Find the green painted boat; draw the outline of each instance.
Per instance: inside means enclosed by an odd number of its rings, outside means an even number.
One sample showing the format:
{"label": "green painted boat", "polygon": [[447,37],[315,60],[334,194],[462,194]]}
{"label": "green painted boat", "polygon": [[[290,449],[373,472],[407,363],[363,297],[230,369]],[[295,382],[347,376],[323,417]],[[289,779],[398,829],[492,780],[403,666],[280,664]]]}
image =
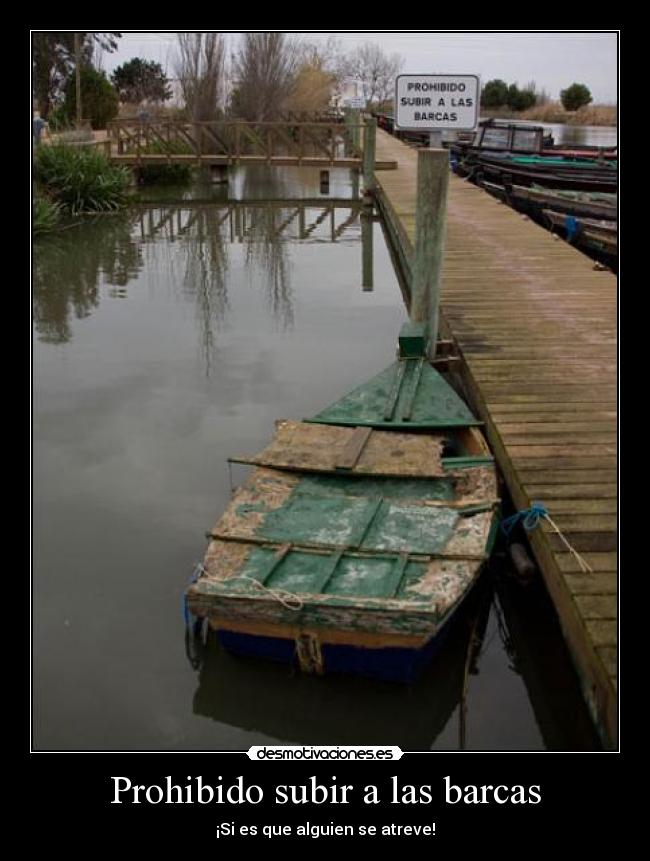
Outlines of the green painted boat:
{"label": "green painted boat", "polygon": [[390,367],[308,420],[278,420],[274,437],[263,451],[230,459],[254,467],[209,534],[209,543],[200,572],[185,594],[189,611],[200,619],[208,619],[223,646],[232,652],[296,664],[305,672],[347,672],[409,682],[435,653],[450,618],[474,584],[496,533],[498,500],[494,463],[475,418],[462,399],[427,359],[425,327],[406,324],[400,333],[398,358]]}

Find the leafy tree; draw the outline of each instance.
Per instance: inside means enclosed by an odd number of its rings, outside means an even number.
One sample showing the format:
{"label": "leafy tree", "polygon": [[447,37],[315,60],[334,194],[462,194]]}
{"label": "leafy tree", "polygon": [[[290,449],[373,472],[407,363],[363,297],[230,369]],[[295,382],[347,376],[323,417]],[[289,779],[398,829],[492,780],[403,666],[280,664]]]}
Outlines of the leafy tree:
{"label": "leafy tree", "polygon": [[584,106],[592,102],[592,97],[588,88],[584,84],[574,83],[566,89],[561,91],[560,97],[563,107],[568,111],[575,111]]}
{"label": "leafy tree", "polygon": [[[47,119],[52,105],[63,89],[69,76],[74,71],[74,31],[35,31],[32,35],[32,54],[34,94],[41,115]],[[117,41],[122,35],[118,32],[95,32],[93,33],[80,33],[82,45],[82,59],[84,63],[90,63],[94,47],[97,46],[110,53],[117,48]]]}
{"label": "leafy tree", "polygon": [[293,88],[286,102],[287,109],[297,112],[324,112],[329,108],[332,94],[335,88],[335,81],[334,76],[328,73],[323,69],[311,64],[305,64],[298,69]]}
{"label": "leafy tree", "polygon": [[497,108],[506,104],[508,97],[508,86],[502,79],[494,79],[487,82],[482,89],[481,98],[481,106],[487,108]]}
{"label": "leafy tree", "polygon": [[136,57],[116,68],[111,76],[111,80],[117,91],[122,102],[135,103],[146,100],[157,102],[163,102],[171,98],[172,92],[167,78],[160,64],[153,61],[148,61]]}
{"label": "leafy tree", "polygon": [[508,87],[506,104],[510,109],[517,111],[522,111],[535,105],[535,93],[528,89],[520,90],[515,82]]}
{"label": "leafy tree", "polygon": [[[119,109],[119,100],[118,93],[108,80],[103,72],[98,71],[90,66],[84,66],[81,70],[81,97],[84,119],[89,119],[93,129],[102,129],[106,127],[107,122],[116,117]],[[65,89],[64,111],[68,118],[74,118],[76,114],[76,88],[74,75],[69,79]]]}

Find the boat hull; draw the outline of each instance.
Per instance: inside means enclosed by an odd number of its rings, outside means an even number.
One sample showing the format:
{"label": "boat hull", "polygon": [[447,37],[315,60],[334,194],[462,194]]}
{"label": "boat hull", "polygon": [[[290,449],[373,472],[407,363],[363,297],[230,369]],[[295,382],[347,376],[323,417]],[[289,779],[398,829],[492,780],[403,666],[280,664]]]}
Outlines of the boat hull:
{"label": "boat hull", "polygon": [[231,654],[296,666],[305,671],[320,674],[348,674],[385,681],[407,684],[414,682],[422,671],[433,658],[444,641],[447,629],[445,624],[438,632],[420,647],[372,647],[342,643],[321,643],[318,648],[318,657],[311,664],[301,656],[295,640],[291,638],[261,636],[219,629],[217,635],[220,645]]}

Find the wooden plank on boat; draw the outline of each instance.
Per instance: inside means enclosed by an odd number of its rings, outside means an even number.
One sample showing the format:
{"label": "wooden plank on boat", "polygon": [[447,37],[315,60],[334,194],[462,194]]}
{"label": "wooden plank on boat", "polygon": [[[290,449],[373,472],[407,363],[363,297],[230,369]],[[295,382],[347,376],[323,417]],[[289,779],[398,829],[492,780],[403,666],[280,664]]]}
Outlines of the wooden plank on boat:
{"label": "wooden plank on boat", "polygon": [[347,472],[359,475],[436,477],[446,475],[441,457],[445,437],[441,434],[412,434],[378,431],[369,434],[361,447],[361,433],[355,428],[284,420],[276,423],[276,433],[271,443],[258,454],[229,458],[234,462],[291,470],[328,473],[343,469]]}
{"label": "wooden plank on boat", "polygon": [[349,439],[344,446],[339,461],[335,465],[335,469],[353,470],[357,464],[372,432],[372,427],[357,427],[353,431]]}
{"label": "wooden plank on boat", "polygon": [[[284,554],[289,547],[322,547],[416,554],[440,558],[483,558],[492,519],[493,499],[478,500],[471,506],[461,507],[456,500],[426,500],[426,487],[422,497],[407,498],[397,489],[384,484],[387,496],[377,495],[377,483],[372,481],[369,493],[362,478],[353,479],[338,493],[325,484],[314,485],[282,472],[262,469],[254,471],[237,491],[211,533],[214,539],[277,544]],[[265,576],[265,581],[272,573],[272,568]]]}
{"label": "wooden plank on boat", "polygon": [[[475,560],[440,560],[400,553],[365,554],[361,552],[291,547],[277,562],[277,549],[253,543],[213,540],[209,545],[200,577],[187,590],[188,609],[198,616],[219,619],[221,627],[249,621],[259,624],[299,623],[301,629],[314,628],[324,633],[353,631],[370,633],[377,638],[375,645],[382,646],[382,636],[432,636],[440,622],[465,594],[481,565]],[[271,564],[274,568],[271,577],[265,578]]]}

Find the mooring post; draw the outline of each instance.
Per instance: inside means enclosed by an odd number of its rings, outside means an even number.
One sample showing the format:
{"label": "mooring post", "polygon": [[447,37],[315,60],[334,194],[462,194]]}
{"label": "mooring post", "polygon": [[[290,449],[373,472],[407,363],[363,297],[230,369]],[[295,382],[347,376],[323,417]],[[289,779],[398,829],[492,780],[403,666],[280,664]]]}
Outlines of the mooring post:
{"label": "mooring post", "polygon": [[429,322],[430,357],[435,355],[438,327],[441,272],[445,234],[449,162],[447,149],[418,149],[416,217],[415,224],[415,252],[411,290],[410,318],[412,322]]}
{"label": "mooring post", "polygon": [[360,214],[361,224],[362,250],[362,288],[363,292],[373,292],[373,216],[371,208],[368,208]]}
{"label": "mooring post", "polygon": [[370,196],[374,189],[374,177],[376,142],[376,118],[370,117],[365,120],[364,135],[363,162],[364,196]]}

